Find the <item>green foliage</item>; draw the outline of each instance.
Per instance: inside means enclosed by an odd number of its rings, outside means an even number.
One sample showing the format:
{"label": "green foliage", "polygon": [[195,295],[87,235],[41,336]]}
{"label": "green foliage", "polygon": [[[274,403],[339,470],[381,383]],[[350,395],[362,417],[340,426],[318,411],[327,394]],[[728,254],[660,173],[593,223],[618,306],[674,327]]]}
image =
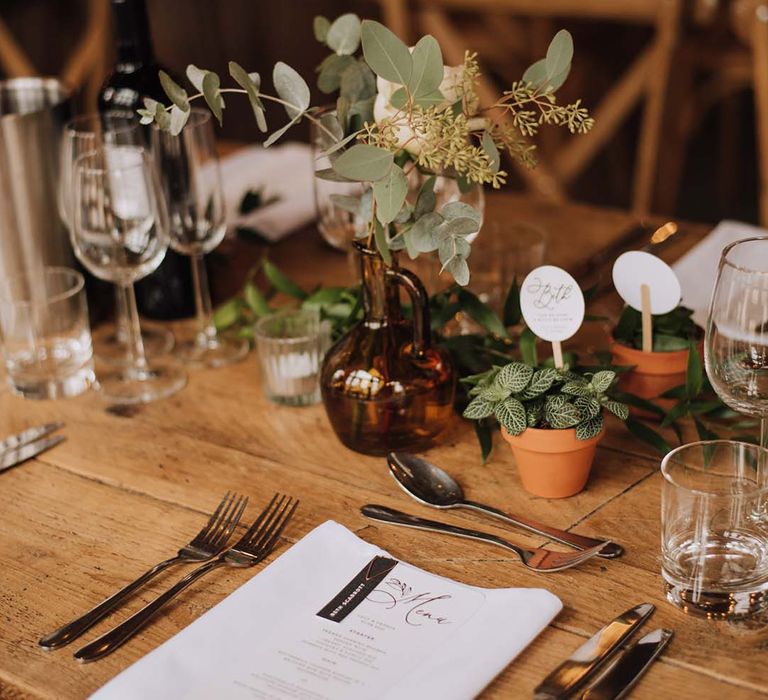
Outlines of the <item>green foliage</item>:
{"label": "green foliage", "polygon": [[[653,316],[653,351],[658,352],[667,352],[687,349],[692,341],[700,339],[702,334],[701,330],[692,319],[693,311],[683,306],[679,306],[673,311],[663,314]],[[613,332],[614,339],[618,342],[638,350],[642,349],[642,313],[626,305]]]}
{"label": "green foliage", "polygon": [[493,416],[511,435],[519,435],[529,427],[548,429],[563,429],[576,428],[577,439],[589,439],[599,434],[603,427],[603,409],[608,410],[621,419],[627,420],[628,407],[605,394],[615,379],[615,373],[605,370],[594,372],[576,372],[569,369],[539,368],[520,362],[512,362],[502,366],[495,366],[485,372],[464,378],[462,382],[472,387],[467,391],[471,399],[463,413],[464,417],[477,420]]}

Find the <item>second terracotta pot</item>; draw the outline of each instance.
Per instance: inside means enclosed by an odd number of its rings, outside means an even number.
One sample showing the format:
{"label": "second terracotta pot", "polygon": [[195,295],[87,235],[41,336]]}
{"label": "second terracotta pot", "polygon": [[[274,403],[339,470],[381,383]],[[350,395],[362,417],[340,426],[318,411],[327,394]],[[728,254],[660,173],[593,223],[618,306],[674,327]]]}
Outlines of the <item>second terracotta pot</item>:
{"label": "second terracotta pot", "polygon": [[598,442],[602,439],[605,433],[605,428],[596,436],[587,440],[578,440],[575,428],[563,430],[527,428],[521,435],[513,436],[502,428],[502,435],[512,448],[523,487],[531,494],[547,498],[565,498],[576,494],[583,490],[588,479]]}
{"label": "second terracotta pot", "polygon": [[[667,411],[676,403],[674,399],[658,398],[667,391],[685,383],[689,354],[689,349],[664,352],[645,352],[613,341],[610,347],[614,365],[633,365],[634,369],[619,376],[618,386],[620,390],[650,401]],[[630,410],[638,416],[655,417],[649,412],[632,407]]]}

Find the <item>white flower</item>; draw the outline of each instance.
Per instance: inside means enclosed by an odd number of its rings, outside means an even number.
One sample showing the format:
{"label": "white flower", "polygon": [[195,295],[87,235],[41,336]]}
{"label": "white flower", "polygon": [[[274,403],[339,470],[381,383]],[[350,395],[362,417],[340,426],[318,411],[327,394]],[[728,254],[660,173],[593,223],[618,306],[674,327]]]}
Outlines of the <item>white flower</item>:
{"label": "white flower", "polygon": [[[395,117],[399,110],[390,104],[392,96],[401,86],[378,76],[377,81],[377,94],[374,104],[374,119],[377,124]],[[462,78],[463,66],[443,66],[443,77],[439,89],[445,99],[437,105],[439,109],[447,107],[459,100],[459,88]],[[419,136],[407,123],[407,116],[403,114],[394,122],[397,130],[398,145],[417,157],[421,150],[421,144]],[[413,46],[409,49],[413,52]]]}

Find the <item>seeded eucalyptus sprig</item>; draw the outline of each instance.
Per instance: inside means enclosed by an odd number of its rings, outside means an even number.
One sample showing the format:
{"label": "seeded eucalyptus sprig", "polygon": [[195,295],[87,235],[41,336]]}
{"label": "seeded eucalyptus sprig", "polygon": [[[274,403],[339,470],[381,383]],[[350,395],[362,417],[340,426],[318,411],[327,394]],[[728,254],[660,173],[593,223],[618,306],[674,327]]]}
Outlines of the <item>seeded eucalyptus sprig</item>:
{"label": "seeded eucalyptus sprig", "polygon": [[[190,65],[185,75],[197,92],[191,95],[162,71],[159,78],[172,104],[167,106],[148,98],[140,112],[144,124],[153,122],[177,135],[187,122],[192,102],[202,98],[221,124],[225,107],[224,94],[240,93],[248,97],[259,130],[269,132],[264,101],[283,105],[289,120],[267,137],[263,145],[270,146],[304,118],[313,122],[325,140],[323,156],[329,157],[332,167],[316,172],[317,177],[363,185],[361,197],[339,196],[333,202],[368,223],[362,234],[389,265],[392,251],[404,250],[413,258],[420,254],[437,252],[441,265],[461,286],[469,282],[470,235],[480,230],[481,212],[454,201],[436,211],[435,177],[455,178],[461,189],[488,184],[500,188],[508,175],[501,167],[501,152],[532,165],[532,146],[526,142],[543,123],[567,127],[573,133],[585,133],[593,124],[581,104],[558,105],[555,93],[570,72],[574,41],[566,30],[556,33],[545,56],[493,104],[481,107],[476,89],[480,70],[474,53],[466,52],[462,66],[444,67],[441,48],[433,36],[423,36],[411,50],[384,25],[347,13],[332,22],[320,16],[314,22],[315,37],[332,51],[318,69],[318,88],[326,94],[337,94],[335,111],[328,113],[310,106],[310,89],[302,77],[289,65],[278,61],[271,76],[276,96],[263,91],[261,76],[230,61],[229,72],[237,87],[223,88],[217,73]],[[506,114],[511,119],[500,122],[498,114]]]}
{"label": "seeded eucalyptus sprig", "polygon": [[513,362],[501,367],[496,366],[484,373],[461,379],[465,383],[473,385],[468,394],[473,397],[463,414],[467,419],[481,420],[493,416],[511,435],[519,435],[528,428],[575,429],[578,440],[587,440],[599,434],[603,428],[603,409],[607,410],[623,420],[628,418],[628,408],[623,404],[610,398],[606,393],[615,379],[615,373],[608,370],[580,373],[568,369],[538,368],[519,362]]}

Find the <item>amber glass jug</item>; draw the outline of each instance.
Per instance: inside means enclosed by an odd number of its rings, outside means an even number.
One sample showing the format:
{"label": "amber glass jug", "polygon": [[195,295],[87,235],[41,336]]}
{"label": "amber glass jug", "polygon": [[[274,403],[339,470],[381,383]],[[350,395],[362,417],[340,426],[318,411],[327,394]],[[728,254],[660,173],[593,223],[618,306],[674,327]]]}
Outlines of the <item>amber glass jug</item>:
{"label": "amber glass jug", "polygon": [[[444,351],[431,346],[429,307],[427,294],[418,278],[410,271],[399,268],[394,253],[391,267],[387,266],[378,253],[355,243],[360,264],[364,311],[364,319],[330,349],[324,360],[321,376],[322,397],[330,421],[340,440],[349,448],[366,454],[381,455],[393,450],[418,450],[432,445],[452,422],[455,378],[449,355]],[[404,318],[401,311],[399,286],[404,287],[412,300],[412,320]]]}

